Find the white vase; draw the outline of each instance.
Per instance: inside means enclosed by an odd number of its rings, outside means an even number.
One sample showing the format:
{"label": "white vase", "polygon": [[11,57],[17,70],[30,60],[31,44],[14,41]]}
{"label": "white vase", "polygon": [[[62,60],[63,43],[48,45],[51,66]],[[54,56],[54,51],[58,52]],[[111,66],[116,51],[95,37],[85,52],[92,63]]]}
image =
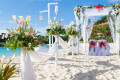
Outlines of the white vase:
{"label": "white vase", "polygon": [[22,48],[21,51],[21,79],[24,80],[36,80],[34,73],[34,72],[31,60],[29,53],[31,52],[26,49],[28,48]]}

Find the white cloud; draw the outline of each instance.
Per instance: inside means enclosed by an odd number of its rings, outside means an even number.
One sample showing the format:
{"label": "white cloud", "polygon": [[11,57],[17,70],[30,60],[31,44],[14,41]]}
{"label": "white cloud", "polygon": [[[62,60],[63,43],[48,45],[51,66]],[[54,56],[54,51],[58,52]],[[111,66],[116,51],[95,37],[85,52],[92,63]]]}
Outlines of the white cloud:
{"label": "white cloud", "polygon": [[40,35],[41,35],[45,36],[46,34],[46,28],[44,27],[38,27],[40,28],[35,28],[35,30],[40,31]]}
{"label": "white cloud", "polygon": [[116,2],[120,1],[120,0],[108,0],[111,2]]}
{"label": "white cloud", "polygon": [[12,24],[16,22],[14,21],[8,21],[8,23],[12,23]]}
{"label": "white cloud", "polygon": [[7,31],[5,30],[0,30],[0,34],[3,33],[7,33]]}

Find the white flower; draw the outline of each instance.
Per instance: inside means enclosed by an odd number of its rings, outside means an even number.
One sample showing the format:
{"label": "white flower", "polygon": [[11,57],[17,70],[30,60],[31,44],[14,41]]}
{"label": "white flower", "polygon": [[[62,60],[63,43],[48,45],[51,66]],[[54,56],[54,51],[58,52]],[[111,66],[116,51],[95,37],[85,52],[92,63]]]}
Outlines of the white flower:
{"label": "white flower", "polygon": [[25,32],[25,35],[28,35],[28,32]]}
{"label": "white flower", "polygon": [[54,22],[56,18],[57,17],[54,17]]}
{"label": "white flower", "polygon": [[70,25],[74,25],[74,24],[73,20],[70,24]]}
{"label": "white flower", "polygon": [[13,20],[17,22],[16,15],[12,15]]}
{"label": "white flower", "polygon": [[31,47],[31,43],[28,43],[28,46]]}
{"label": "white flower", "polygon": [[14,54],[11,59],[12,60],[14,60],[15,56],[15,54]]}
{"label": "white flower", "polygon": [[51,26],[47,27],[45,28],[47,29],[51,29]]}
{"label": "white flower", "polygon": [[4,64],[5,56],[3,54],[1,61],[2,61],[2,66]]}
{"label": "white flower", "polygon": [[3,33],[2,38],[3,40],[5,36],[5,35]]}
{"label": "white flower", "polygon": [[23,22],[24,24],[24,20],[23,16],[19,16],[19,17],[22,23]]}
{"label": "white flower", "polygon": [[50,24],[52,22],[50,19]]}
{"label": "white flower", "polygon": [[57,25],[60,23],[56,22]]}
{"label": "white flower", "polygon": [[29,24],[31,16],[27,16],[26,19],[26,23]]}
{"label": "white flower", "polygon": [[64,19],[61,19],[62,22]]}

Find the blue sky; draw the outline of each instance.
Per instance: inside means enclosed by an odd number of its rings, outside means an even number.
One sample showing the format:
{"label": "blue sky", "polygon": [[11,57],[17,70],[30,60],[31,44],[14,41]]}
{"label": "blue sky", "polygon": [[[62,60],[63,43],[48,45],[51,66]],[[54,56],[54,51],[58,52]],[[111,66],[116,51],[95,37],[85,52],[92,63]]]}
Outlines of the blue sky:
{"label": "blue sky", "polygon": [[[43,13],[43,20],[44,21],[40,22],[39,17],[39,11],[46,10],[47,10],[47,4],[53,2],[57,2],[59,3],[58,7],[59,6],[58,14],[57,17],[54,12],[54,7],[56,6],[52,5],[51,6],[51,20],[53,20],[53,17],[56,16],[56,19],[58,22],[60,19],[64,19],[64,22],[63,20],[62,24],[67,25],[72,21],[76,22],[75,21],[74,12],[74,10],[73,10],[75,6],[80,5],[84,6],[95,5],[101,4],[102,5],[106,5],[120,3],[120,0],[0,0],[0,33],[5,31],[6,28],[9,28],[10,25],[14,25],[12,26],[16,27],[16,23],[13,21],[12,16],[12,15],[21,16],[27,17],[25,16],[30,15],[31,17],[30,25],[31,25],[36,29],[42,32],[41,33],[41,34],[45,34],[45,28],[48,24],[48,17],[47,13]],[[96,17],[95,20],[99,19],[99,17]]]}

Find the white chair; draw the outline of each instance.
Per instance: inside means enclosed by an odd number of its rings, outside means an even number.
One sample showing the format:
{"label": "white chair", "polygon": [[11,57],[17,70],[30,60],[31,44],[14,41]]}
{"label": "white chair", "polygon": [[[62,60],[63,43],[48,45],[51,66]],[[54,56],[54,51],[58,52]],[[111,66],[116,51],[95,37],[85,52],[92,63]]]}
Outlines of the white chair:
{"label": "white chair", "polygon": [[101,40],[103,39],[99,40],[98,41],[98,45],[97,52],[98,50],[97,55],[100,56],[108,56],[110,53],[110,47],[108,43],[107,44],[106,40]]}
{"label": "white chair", "polygon": [[92,55],[97,55],[97,44],[96,40],[92,39],[90,40],[89,41],[89,53],[87,54]]}

